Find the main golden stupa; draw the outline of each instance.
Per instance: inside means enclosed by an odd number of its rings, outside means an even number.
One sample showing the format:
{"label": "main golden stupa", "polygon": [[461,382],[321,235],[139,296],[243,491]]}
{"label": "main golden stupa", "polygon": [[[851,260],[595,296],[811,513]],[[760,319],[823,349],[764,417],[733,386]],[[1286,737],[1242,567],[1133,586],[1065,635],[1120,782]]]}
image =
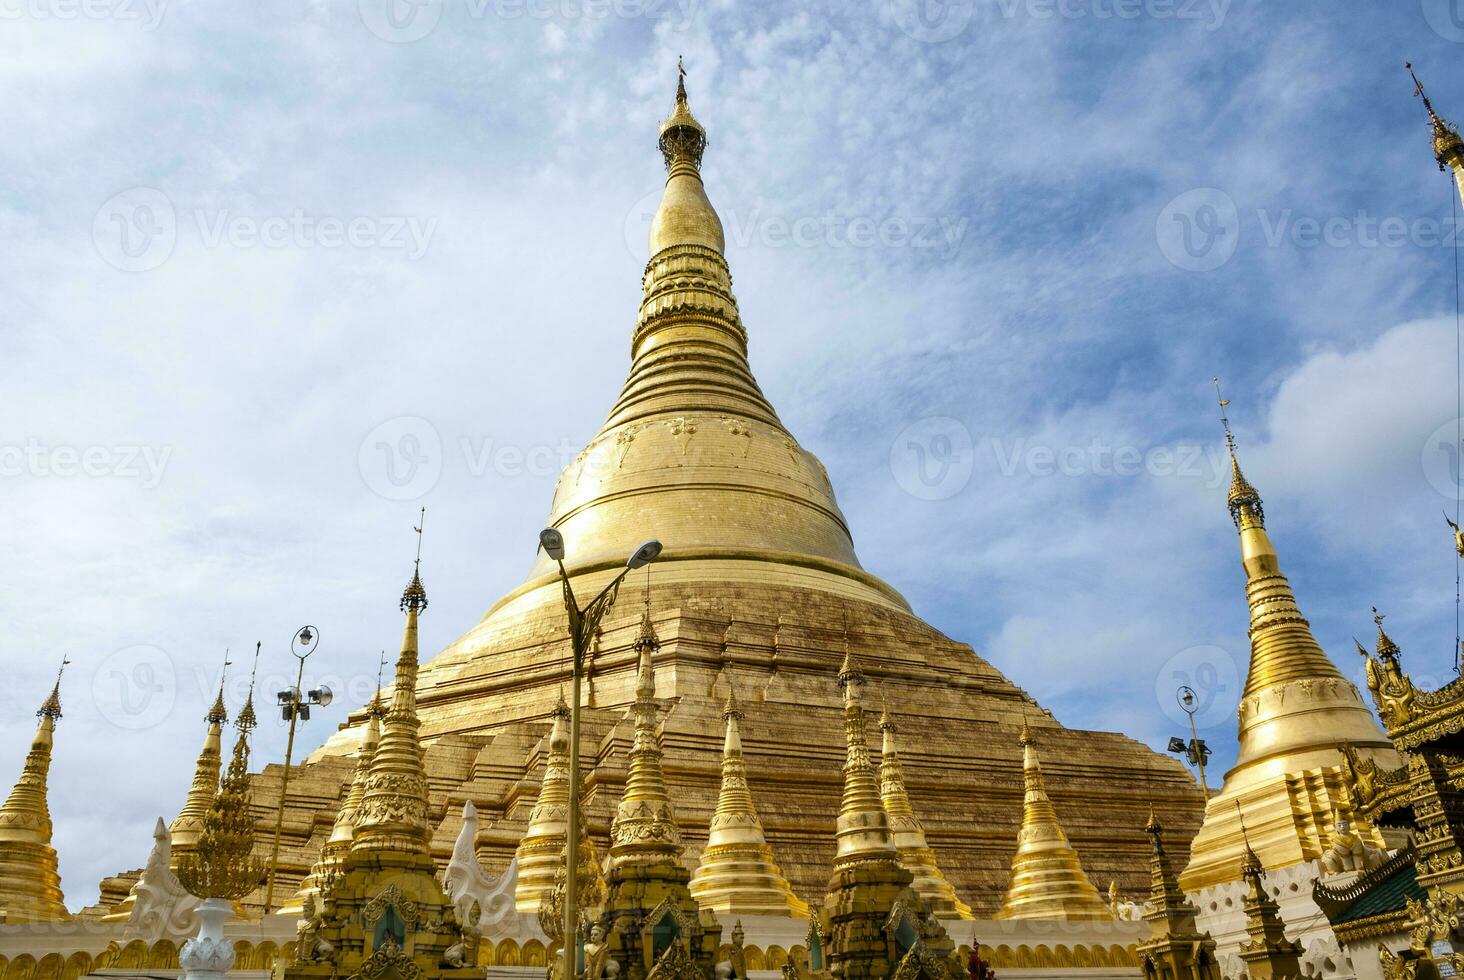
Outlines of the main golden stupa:
{"label": "main golden stupa", "polygon": [[[1148,843],[1143,830],[1153,806],[1176,841],[1188,839],[1201,823],[1201,793],[1183,766],[1118,733],[1069,730],[975,652],[924,623],[895,589],[862,567],[824,467],[782,424],[753,376],[717,214],[699,173],[707,134],[690,110],[683,82],[658,140],[669,174],[651,226],[643,298],[631,336],[629,377],[601,430],[559,477],[546,524],[563,532],[574,591],[594,596],[643,539],[658,538],[666,548],[648,576],[632,575],[588,655],[582,759],[588,829],[602,849],[627,776],[645,588],[658,647],[653,686],[663,710],[664,767],[691,868],[705,845],[722,786],[728,688],[736,691],[741,757],[768,846],[797,898],[785,903],[796,910],[823,893],[832,864],[845,761],[844,708],[834,679],[846,657],[854,656],[899,728],[905,792],[938,864],[956,894],[944,904],[986,917],[998,910],[1007,887],[1023,812],[1023,729],[1041,741],[1047,791],[1069,840],[1092,877],[1136,896],[1147,888]],[[562,591],[554,564],[541,555],[526,579],[421,669],[416,699],[426,751],[434,857],[446,864],[468,803],[480,814],[476,854],[488,869],[505,867],[521,844],[556,745],[549,736],[571,668]],[[320,856],[371,718],[364,707],[290,779],[279,877],[287,896]],[[273,814],[280,782],[277,765],[254,780],[255,805]],[[532,550],[536,529],[524,529],[525,552]]]}

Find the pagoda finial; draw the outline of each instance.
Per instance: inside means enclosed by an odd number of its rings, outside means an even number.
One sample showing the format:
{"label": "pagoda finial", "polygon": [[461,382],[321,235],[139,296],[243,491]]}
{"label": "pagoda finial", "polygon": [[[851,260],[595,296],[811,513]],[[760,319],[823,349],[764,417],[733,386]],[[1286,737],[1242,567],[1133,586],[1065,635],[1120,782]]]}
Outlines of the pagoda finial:
{"label": "pagoda finial", "polygon": [[695,118],[690,109],[685,84],[686,73],[683,60],[678,56],[678,81],[675,103],[671,115],[661,124],[659,142],[667,170],[674,175],[679,165],[689,168],[693,172],[699,171],[707,141],[705,129]]}
{"label": "pagoda finial", "polygon": [[1428,115],[1432,130],[1434,151],[1441,171],[1457,164],[1464,165],[1464,142],[1461,138],[1458,130],[1439,116],[1435,110],[1420,81],[1414,72],[1410,62],[1404,63],[1415,85],[1414,95],[1421,99]]}
{"label": "pagoda finial", "polygon": [[[229,657],[229,651],[226,647],[219,687],[215,701],[205,717],[205,721],[212,725],[220,726],[227,722],[227,714],[224,701],[224,692],[228,668],[231,664]],[[215,782],[217,778],[217,772],[215,772]]]}
{"label": "pagoda finial", "polygon": [[423,525],[425,525],[425,506],[420,509],[419,522],[412,527],[417,535],[417,547],[412,580],[404,591],[400,605],[402,611],[420,612],[426,609],[428,604],[427,594],[420,577],[420,567]]}
{"label": "pagoda finial", "polygon": [[1082,868],[1078,855],[1069,842],[1046,790],[1035,740],[1025,721],[1019,739],[1023,747],[1024,811],[1010,882],[1001,908],[995,917],[1001,919],[1109,920],[1115,917]]}
{"label": "pagoda finial", "polygon": [[235,726],[240,732],[252,731],[257,725],[257,718],[252,699],[257,673],[257,669],[262,641],[257,641],[251,673],[250,681],[245,701],[236,717]]}
{"label": "pagoda finial", "polygon": [[427,607],[427,596],[420,579],[421,534],[426,510],[421,508],[422,519],[413,528],[418,537],[413,579],[404,593],[399,607],[406,615],[401,650],[396,665],[392,699],[381,725],[382,735],[371,761],[352,838],[351,850],[394,850],[414,854],[427,854],[429,838],[427,783],[419,734],[420,722],[416,708],[416,689],[419,665],[418,646],[418,622],[420,613]]}
{"label": "pagoda finial", "polygon": [[1231,402],[1221,393],[1220,380],[1217,375],[1211,379],[1216,389],[1221,419],[1231,463],[1231,483],[1227,496],[1227,504],[1233,519],[1238,528],[1251,525],[1264,527],[1264,511],[1261,498],[1257,490],[1244,476],[1239,466],[1235,440],[1226,409]]}
{"label": "pagoda finial", "polygon": [[1376,652],[1380,658],[1396,661],[1402,651],[1382,627],[1385,617],[1375,605],[1372,609],[1374,622],[1377,628],[1377,643]]}
{"label": "pagoda finial", "polygon": [[196,761],[194,776],[184,803],[169,828],[170,860],[175,867],[183,854],[195,848],[205,828],[206,819],[218,792],[222,762],[222,727],[228,720],[224,700],[224,690],[227,670],[231,663],[226,649],[218,694],[214,703],[205,717],[207,728],[204,742]]}
{"label": "pagoda finial", "polygon": [[740,707],[731,678],[726,676],[727,691],[722,714],[724,720],[732,719],[741,720],[746,716]]}
{"label": "pagoda finial", "polygon": [[59,691],[59,686],[66,666],[71,662],[68,655],[64,655],[57,673],[56,680],[50,693],[37,712],[37,717],[48,717],[54,720],[62,718]]}

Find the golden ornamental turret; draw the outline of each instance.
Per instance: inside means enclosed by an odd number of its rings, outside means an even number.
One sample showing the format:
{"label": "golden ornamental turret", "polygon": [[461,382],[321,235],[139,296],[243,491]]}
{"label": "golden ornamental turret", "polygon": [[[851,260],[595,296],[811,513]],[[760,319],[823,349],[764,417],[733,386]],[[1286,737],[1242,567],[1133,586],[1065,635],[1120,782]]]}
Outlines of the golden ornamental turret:
{"label": "golden ornamental turret", "polygon": [[1457,128],[1447,122],[1437,114],[1421,83],[1413,72],[1411,63],[1405,63],[1415,86],[1414,94],[1421,99],[1429,118],[1434,152],[1440,170],[1452,170],[1461,196],[1464,199],[1464,142]]}
{"label": "golden ornamental turret", "polygon": [[68,920],[72,917],[65,905],[60,883],[57,855],[52,845],[52,825],[47,802],[47,783],[56,721],[62,716],[58,679],[37,713],[39,722],[19,779],[0,810],[0,923],[11,924]]}
{"label": "golden ornamental turret", "polygon": [[994,917],[998,919],[1108,920],[1115,916],[1084,872],[1076,852],[1069,842],[1045,788],[1035,737],[1025,723],[1019,736],[1024,755],[1024,810],[1010,882],[1001,908]]}
{"label": "golden ornamental turret", "polygon": [[634,644],[638,659],[636,698],[630,709],[634,721],[633,740],[629,755],[627,780],[612,823],[609,855],[612,868],[634,863],[654,863],[679,859],[684,848],[662,769],[662,752],[656,724],[657,712],[653,655],[660,647],[647,607],[643,614],[640,632]]}
{"label": "golden ornamental turret", "polygon": [[339,874],[350,851],[355,837],[355,827],[365,793],[367,780],[380,738],[380,720],[386,712],[379,688],[367,706],[368,722],[357,755],[352,777],[328,838],[322,846],[320,854],[293,897],[279,908],[278,915],[298,915],[303,912],[306,897],[313,898],[328,890],[332,879]]}
{"label": "golden ornamental turret", "polygon": [[[927,941],[940,956],[951,947],[948,936],[911,886],[913,875],[902,866],[879,791],[879,782],[870,756],[862,695],[867,680],[851,650],[846,625],[844,658],[836,679],[843,692],[846,753],[843,796],[836,822],[836,852],[833,871],[815,929],[828,935],[826,964],[832,973],[843,980],[874,980],[894,975],[904,956],[917,946],[925,950]],[[892,933],[905,937],[896,943]]]}
{"label": "golden ornamental turret", "polygon": [[796,897],[778,865],[763,830],[747,782],[747,770],[741,740],[740,723],[745,716],[737,700],[729,677],[723,716],[725,728],[721,784],[716,809],[711,819],[708,841],[688,887],[701,905],[727,915],[767,915],[806,918],[809,913],[807,904]]}
{"label": "golden ornamental turret", "polygon": [[1220,980],[1214,940],[1197,926],[1198,910],[1189,902],[1180,886],[1162,840],[1163,828],[1152,808],[1146,830],[1151,839],[1151,894],[1143,916],[1150,925],[1150,937],[1136,948],[1145,977],[1185,977],[1197,980]]}
{"label": "golden ornamental turret", "polygon": [[938,867],[935,854],[927,841],[924,828],[916,816],[907,791],[897,745],[897,726],[885,703],[880,720],[880,728],[883,735],[880,775],[881,797],[901,864],[913,875],[912,888],[923,897],[937,916],[952,918],[972,918],[971,908],[957,898],[954,888]]}
{"label": "golden ornamental turret", "polygon": [[183,806],[169,827],[172,865],[176,868],[178,860],[196,845],[203,828],[204,821],[217,794],[222,764],[222,728],[228,720],[223,698],[224,686],[222,678],[217,697],[205,717],[207,728],[204,742],[196,762],[193,780]]}
{"label": "golden ornamental turret", "polygon": [[553,723],[547,738],[547,755],[539,793],[530,814],[527,828],[517,848],[518,871],[515,898],[516,907],[520,912],[536,913],[554,884],[556,873],[562,872],[570,796],[569,765],[570,740],[569,727],[570,711],[561,692],[553,713]]}
{"label": "golden ornamental turret", "polygon": [[351,851],[389,850],[416,855],[427,855],[431,831],[428,821],[428,796],[416,705],[416,686],[419,662],[418,619],[429,603],[421,578],[419,560],[412,579],[403,594],[399,607],[406,617],[401,650],[396,664],[392,699],[381,725],[381,737],[373,754],[353,826]]}
{"label": "golden ornamental turret", "polygon": [[1188,892],[1237,879],[1245,845],[1240,825],[1241,809],[1251,829],[1251,842],[1265,867],[1276,869],[1319,858],[1330,842],[1330,826],[1295,820],[1296,812],[1327,814],[1351,810],[1341,778],[1338,744],[1347,741],[1365,755],[1376,756],[1391,768],[1398,759],[1357,689],[1321,649],[1301,611],[1267,532],[1261,495],[1242,472],[1225,408],[1230,403],[1221,397],[1221,416],[1232,471],[1226,502],[1238,533],[1250,612],[1250,663],[1238,710],[1239,749],[1235,765],[1226,773],[1221,791],[1210,798],[1204,824],[1193,842],[1191,861],[1179,880]]}
{"label": "golden ornamental turret", "polygon": [[1255,980],[1298,980],[1302,975],[1301,964],[1302,946],[1286,937],[1284,924],[1278,906],[1265,888],[1266,873],[1255,853],[1248,846],[1240,870],[1247,889],[1243,904],[1247,920],[1246,925],[1247,939],[1240,943],[1239,955],[1246,964],[1247,975]]}

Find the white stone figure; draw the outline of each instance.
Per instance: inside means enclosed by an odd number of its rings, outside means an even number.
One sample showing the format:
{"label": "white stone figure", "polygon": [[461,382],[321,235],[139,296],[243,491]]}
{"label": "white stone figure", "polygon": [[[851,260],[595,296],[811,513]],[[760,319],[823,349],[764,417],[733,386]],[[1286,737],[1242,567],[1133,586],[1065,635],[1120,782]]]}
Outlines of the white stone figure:
{"label": "white stone figure", "polygon": [[1351,829],[1350,821],[1343,815],[1338,814],[1334,821],[1333,843],[1321,859],[1323,873],[1329,875],[1368,870],[1383,863],[1386,857],[1384,852]]}
{"label": "white stone figure", "polygon": [[584,944],[585,966],[584,980],[617,980],[621,969],[620,964],[609,956],[610,946],[605,940],[604,927],[597,923],[592,926],[589,940]]}
{"label": "white stone figure", "polygon": [[200,924],[198,935],[184,943],[179,955],[180,965],[184,968],[183,980],[224,980],[235,962],[235,953],[232,943],[224,938],[223,926],[233,915],[233,903],[228,899],[206,898],[197,905],[195,914]]}
{"label": "white stone figure", "polygon": [[124,940],[140,939],[150,944],[164,938],[176,940],[191,936],[196,932],[198,924],[194,912],[198,899],[185,890],[171,869],[171,835],[161,816],[155,826],[153,846],[141,875],[131,890],[133,907],[123,928]]}
{"label": "white stone figure", "polygon": [[316,897],[312,894],[307,894],[303,900],[302,915],[297,931],[297,948],[296,957],[299,962],[323,962],[329,960],[334,951],[334,946],[321,936],[321,929],[324,924],[324,920],[317,907]]}
{"label": "white stone figure", "polygon": [[[516,917],[515,894],[517,875],[517,858],[496,879],[485,873],[477,859],[475,845],[478,827],[478,815],[473,802],[466,801],[463,808],[463,824],[443,876],[444,889],[452,900],[459,925],[480,933],[487,927],[508,922]],[[475,904],[478,908],[478,916],[475,923],[471,913]]]}

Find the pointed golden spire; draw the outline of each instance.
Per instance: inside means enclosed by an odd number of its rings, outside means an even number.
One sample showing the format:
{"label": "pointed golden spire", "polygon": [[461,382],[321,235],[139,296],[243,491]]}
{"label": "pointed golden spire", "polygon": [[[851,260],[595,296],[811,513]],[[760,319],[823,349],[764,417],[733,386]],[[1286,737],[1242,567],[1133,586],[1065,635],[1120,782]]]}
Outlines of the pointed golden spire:
{"label": "pointed golden spire", "polygon": [[638,657],[636,699],[630,709],[634,722],[633,744],[630,750],[627,780],[612,823],[610,857],[612,867],[640,863],[652,863],[678,859],[684,850],[662,767],[662,752],[657,731],[653,655],[661,648],[651,620],[648,592],[640,629],[634,644]]}
{"label": "pointed golden spire", "polygon": [[700,904],[717,912],[735,915],[768,915],[807,918],[809,906],[796,897],[775,860],[771,846],[767,842],[747,782],[747,772],[740,735],[740,722],[744,717],[728,675],[727,693],[722,714],[725,726],[722,778],[716,809],[711,819],[708,841],[688,888]]}
{"label": "pointed golden spire", "polygon": [[[232,755],[195,847],[181,858],[176,869],[178,880],[190,894],[203,898],[239,899],[251,893],[263,883],[266,868],[254,855],[255,823],[251,808],[248,739],[254,724],[252,716],[241,711],[235,722],[237,736]],[[253,680],[246,705],[252,703]]]}
{"label": "pointed golden spire", "polygon": [[170,827],[170,861],[175,869],[182,855],[195,846],[203,830],[205,820],[217,793],[222,766],[222,727],[228,720],[224,702],[224,686],[230,661],[226,650],[223,670],[216,699],[204,719],[207,724],[205,739],[196,762],[193,780],[183,805]]}
{"label": "pointed golden spire", "polygon": [[1227,502],[1238,529],[1250,620],[1250,662],[1239,705],[1238,754],[1235,766],[1226,774],[1221,792],[1211,797],[1205,821],[1192,847],[1190,864],[1180,879],[1187,892],[1235,880],[1242,854],[1234,802],[1243,799],[1247,815],[1255,814],[1257,852],[1268,867],[1282,867],[1316,857],[1314,839],[1298,828],[1292,816],[1297,808],[1329,810],[1328,799],[1297,799],[1286,774],[1328,768],[1336,780],[1340,757],[1336,745],[1346,741],[1363,748],[1364,754],[1386,756],[1389,767],[1397,764],[1396,756],[1359,693],[1320,647],[1300,609],[1267,531],[1258,493],[1240,473],[1225,400],[1215,382],[1233,475]]}
{"label": "pointed golden spire", "polygon": [[1430,120],[1433,139],[1433,148],[1441,170],[1451,167],[1457,169],[1464,165],[1464,141],[1456,128],[1441,118],[1436,112],[1421,83],[1414,72],[1411,63],[1405,63],[1405,67],[1408,71],[1415,85],[1414,96],[1421,98]]}
{"label": "pointed golden spire", "polygon": [[898,727],[890,715],[888,701],[884,698],[879,728],[883,734],[880,776],[881,796],[900,862],[914,876],[911,886],[929,905],[932,912],[938,916],[954,918],[972,918],[971,909],[957,898],[954,888],[938,867],[935,854],[927,841],[924,829],[915,814],[909,798],[898,753],[897,738]]}
{"label": "pointed golden spire", "polygon": [[869,750],[862,696],[866,680],[851,649],[847,621],[844,628],[844,658],[836,680],[844,694],[844,722],[846,741],[846,761],[844,767],[844,790],[836,825],[836,845],[835,868],[871,860],[898,862],[898,857]]}
{"label": "pointed golden spire", "polygon": [[1195,978],[1199,980],[1221,980],[1215,959],[1216,944],[1208,934],[1200,931],[1197,922],[1198,911],[1187,899],[1178,882],[1162,841],[1163,829],[1151,805],[1149,820],[1145,829],[1151,839],[1151,894],[1142,917],[1150,924],[1151,934],[1148,940],[1139,944],[1138,952],[1142,961],[1155,963],[1162,975]]}
{"label": "pointed golden spire", "polygon": [[413,527],[419,537],[413,576],[398,605],[406,617],[401,650],[396,665],[392,699],[382,725],[382,734],[371,762],[353,830],[352,851],[391,850],[417,855],[427,855],[431,831],[428,822],[428,794],[416,705],[416,686],[419,663],[418,642],[418,618],[428,605],[428,597],[420,577],[421,525]]}
{"label": "pointed golden spire", "polygon": [[1114,918],[1112,913],[1082,869],[1078,856],[1068,840],[1046,791],[1035,739],[1025,721],[1019,737],[1024,753],[1024,812],[1011,878],[1002,907],[994,918],[1012,919],[1104,920]]}
{"label": "pointed golden spire", "polygon": [[1245,853],[1241,866],[1241,876],[1247,887],[1243,905],[1247,917],[1246,930],[1248,938],[1239,944],[1239,955],[1247,965],[1247,974],[1254,978],[1301,978],[1301,945],[1287,939],[1278,904],[1272,899],[1265,886],[1266,871],[1246,838]]}
{"label": "pointed golden spire", "polygon": [[529,816],[527,828],[517,848],[518,875],[515,888],[515,905],[520,912],[536,913],[555,884],[556,875],[563,867],[570,798],[569,762],[570,758],[569,710],[562,688],[552,714],[553,720],[547,740],[548,751],[539,793]]}
{"label": "pointed golden spire", "polygon": [[52,825],[47,802],[47,785],[55,724],[61,716],[59,688],[62,673],[69,660],[64,657],[55,685],[37,712],[39,723],[19,779],[0,810],[0,920],[9,923],[30,923],[71,919],[60,885],[57,856],[52,844]]}

